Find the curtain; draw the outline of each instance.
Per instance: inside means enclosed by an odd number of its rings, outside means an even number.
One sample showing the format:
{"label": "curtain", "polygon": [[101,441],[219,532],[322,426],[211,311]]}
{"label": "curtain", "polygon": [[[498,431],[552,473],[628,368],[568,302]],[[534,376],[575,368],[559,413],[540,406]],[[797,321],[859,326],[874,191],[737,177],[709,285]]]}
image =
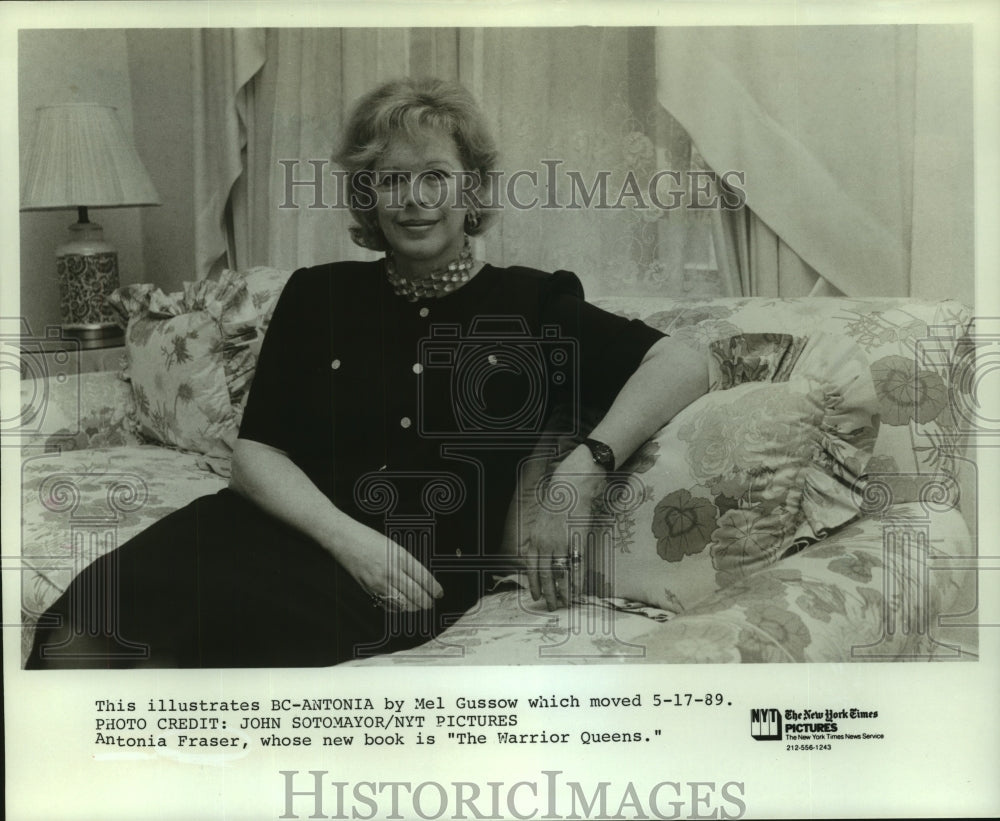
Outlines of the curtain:
{"label": "curtain", "polygon": [[725,263],[738,265],[740,281],[747,293],[821,292],[834,288],[850,295],[910,295],[932,298],[955,297],[972,302],[971,30],[961,26],[856,26],[823,27],[659,29],[656,44],[659,100],[681,122],[710,165],[717,171],[731,170],[745,172],[746,211],[720,214]]}
{"label": "curtain", "polygon": [[[520,210],[505,199],[498,222],[477,244],[477,252],[495,264],[574,269],[580,276],[589,296],[617,293],[675,295],[723,293],[716,268],[712,213],[649,207],[646,181],[660,168],[685,171],[702,163],[683,128],[660,107],[656,95],[653,29],[471,29],[282,29],[197,34],[203,58],[195,76],[203,109],[213,106],[226,128],[214,126],[195,132],[206,166],[221,173],[198,174],[198,260],[202,277],[223,264],[232,268],[263,264],[287,268],[333,260],[374,256],[352,244],[346,231],[351,219],[345,209],[321,207],[336,200],[329,160],[349,107],[358,96],[388,78],[410,75],[433,75],[459,80],[480,100],[495,131],[505,182],[520,170],[525,186],[515,187],[515,199],[540,198],[536,207]],[[589,190],[605,176],[607,207],[571,207],[572,174]],[[623,196],[630,170],[639,184],[640,197]],[[323,181],[323,201],[315,208],[315,188],[308,184],[318,173]]]}
{"label": "curtain", "polygon": [[232,228],[231,205],[234,188],[243,176],[248,142],[248,123],[252,121],[246,85],[262,66],[265,58],[265,39],[263,30],[207,29],[194,32],[193,57],[194,88],[193,115],[195,142],[194,148],[195,266],[200,279],[217,268],[220,260],[232,260],[237,254]]}
{"label": "curtain", "polygon": [[716,211],[717,225],[713,236],[725,280],[735,283],[734,290],[735,294],[774,297],[829,296],[844,294],[808,264],[775,232],[750,209],[745,206],[734,211]]}
{"label": "curtain", "polygon": [[411,73],[440,73],[454,78],[457,68],[455,34],[423,29],[412,35],[401,29],[260,29],[198,31],[195,52],[203,57],[195,67],[196,110],[205,112],[196,119],[196,153],[204,157],[195,180],[197,205],[196,256],[201,277],[222,267],[241,268],[257,265],[293,268],[334,259],[364,258],[371,255],[349,241],[347,227],[351,221],[345,209],[332,207],[338,200],[331,156],[348,107],[360,94],[383,80]]}

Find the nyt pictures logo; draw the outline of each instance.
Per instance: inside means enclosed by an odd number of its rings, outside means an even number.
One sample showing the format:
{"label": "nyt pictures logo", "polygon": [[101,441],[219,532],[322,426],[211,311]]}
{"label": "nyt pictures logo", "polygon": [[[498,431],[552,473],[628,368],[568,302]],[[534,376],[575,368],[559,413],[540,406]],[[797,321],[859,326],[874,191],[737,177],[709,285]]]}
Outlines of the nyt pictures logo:
{"label": "nyt pictures logo", "polygon": [[758,708],[750,710],[750,735],[756,740],[763,741],[782,740],[782,721],[780,711],[775,708]]}

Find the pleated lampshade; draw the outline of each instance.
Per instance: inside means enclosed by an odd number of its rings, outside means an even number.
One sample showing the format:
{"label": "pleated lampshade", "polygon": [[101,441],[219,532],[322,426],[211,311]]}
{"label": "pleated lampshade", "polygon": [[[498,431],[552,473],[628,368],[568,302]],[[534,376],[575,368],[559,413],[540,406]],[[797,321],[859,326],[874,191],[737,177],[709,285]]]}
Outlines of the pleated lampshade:
{"label": "pleated lampshade", "polygon": [[83,206],[92,207],[108,207],[160,205],[160,198],[143,164],[120,122],[114,107],[90,103],[73,103],[40,107],[37,111],[36,129],[32,142],[21,194],[21,210],[41,210]]}

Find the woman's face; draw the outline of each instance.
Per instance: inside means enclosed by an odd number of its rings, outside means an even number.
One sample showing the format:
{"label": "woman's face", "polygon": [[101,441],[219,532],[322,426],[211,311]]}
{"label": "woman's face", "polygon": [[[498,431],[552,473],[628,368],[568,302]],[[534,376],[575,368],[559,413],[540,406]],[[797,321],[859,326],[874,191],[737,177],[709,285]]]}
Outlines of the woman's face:
{"label": "woman's face", "polygon": [[375,167],[376,208],[379,225],[395,255],[398,272],[409,275],[419,275],[441,267],[458,257],[464,245],[464,221],[468,209],[461,207],[461,176],[464,172],[456,144],[452,136],[428,131],[422,140],[413,141],[403,138],[392,141]]}

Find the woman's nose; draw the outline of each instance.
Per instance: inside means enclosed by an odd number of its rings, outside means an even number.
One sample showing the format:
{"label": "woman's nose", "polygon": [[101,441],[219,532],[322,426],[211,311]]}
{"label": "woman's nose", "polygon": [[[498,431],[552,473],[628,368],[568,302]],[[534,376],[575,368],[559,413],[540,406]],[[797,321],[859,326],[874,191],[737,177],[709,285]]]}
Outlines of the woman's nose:
{"label": "woman's nose", "polygon": [[398,190],[399,204],[404,208],[412,202],[414,204],[420,204],[415,196],[414,186],[412,180],[407,179],[400,181]]}
{"label": "woman's nose", "polygon": [[426,180],[418,175],[400,182],[400,204],[404,208],[411,203],[418,207],[425,207],[428,203],[428,194]]}

